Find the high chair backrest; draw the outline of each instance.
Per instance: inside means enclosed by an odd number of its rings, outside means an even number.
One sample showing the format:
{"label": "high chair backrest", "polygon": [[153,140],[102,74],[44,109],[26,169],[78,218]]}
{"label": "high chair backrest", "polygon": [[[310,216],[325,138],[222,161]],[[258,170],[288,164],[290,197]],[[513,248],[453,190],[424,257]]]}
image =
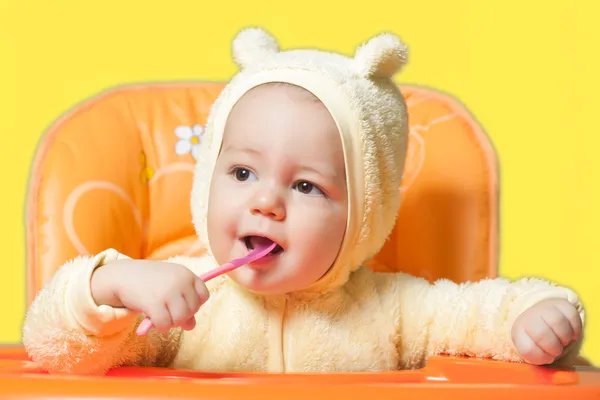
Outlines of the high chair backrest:
{"label": "high chair backrest", "polygon": [[[110,247],[137,259],[164,259],[178,254],[199,255],[203,250],[197,240],[191,220],[190,197],[194,165],[194,153],[203,131],[211,105],[225,85],[220,83],[186,83],[141,85],[110,90],[77,106],[54,123],[41,139],[33,165],[27,201],[27,265],[29,302],[64,262],[79,255],[93,254]],[[456,100],[432,90],[408,86],[400,86],[408,103],[410,131],[409,153],[404,174],[403,197],[395,230],[382,250],[368,266],[379,271],[403,271],[432,280],[446,278],[459,282],[496,276],[498,260],[498,175],[496,154],[487,137],[475,121]]]}

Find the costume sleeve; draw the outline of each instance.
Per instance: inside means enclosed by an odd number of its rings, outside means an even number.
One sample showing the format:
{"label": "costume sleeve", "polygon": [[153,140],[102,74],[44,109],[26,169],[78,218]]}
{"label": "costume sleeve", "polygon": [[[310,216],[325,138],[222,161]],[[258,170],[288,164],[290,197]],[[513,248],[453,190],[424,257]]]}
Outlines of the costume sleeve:
{"label": "costume sleeve", "polygon": [[[55,274],[51,280],[38,294],[28,309],[24,322],[22,340],[30,358],[51,373],[103,374],[111,368],[122,365],[139,365],[166,366],[173,360],[177,353],[182,332],[181,329],[172,329],[166,334],[159,334],[154,329],[144,336],[138,336],[135,331],[143,316],[123,308],[116,308],[106,305],[97,305],[94,301],[91,292],[91,277],[94,270],[112,261],[128,257],[111,248],[91,257],[79,257],[64,264]],[[194,260],[177,256],[177,262],[190,267]]]}
{"label": "costume sleeve", "polygon": [[[432,284],[422,279],[402,274],[397,279],[394,290],[397,303],[396,315],[401,341],[399,345],[405,366],[422,365],[428,356],[440,354],[460,355],[508,361],[520,362],[524,361],[514,347],[511,336],[511,329],[516,318],[524,311],[542,300],[560,298],[565,299],[575,306],[584,322],[584,310],[578,296],[571,290],[541,279],[527,278],[512,282],[502,278],[482,280],[478,282],[457,284],[448,280],[441,280]],[[581,338],[568,346],[561,359],[555,361],[556,364],[573,363],[581,346]]]}

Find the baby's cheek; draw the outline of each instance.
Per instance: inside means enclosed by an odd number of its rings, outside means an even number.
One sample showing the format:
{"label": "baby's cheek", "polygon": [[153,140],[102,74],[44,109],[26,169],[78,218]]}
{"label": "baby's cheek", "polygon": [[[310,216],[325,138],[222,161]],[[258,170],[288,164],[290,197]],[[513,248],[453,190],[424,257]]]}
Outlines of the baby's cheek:
{"label": "baby's cheek", "polygon": [[310,258],[310,263],[314,265],[320,265],[319,269],[328,269],[335,260],[340,248],[343,237],[344,228],[336,225],[340,222],[333,218],[325,218],[316,216],[313,218],[303,218],[298,239],[302,242],[302,247],[307,252],[306,256]]}
{"label": "baby's cheek", "polygon": [[344,238],[346,227],[346,216],[341,214],[340,212],[330,213],[327,218],[323,220],[321,235],[326,238],[327,242],[332,249],[330,250],[334,253],[338,252],[342,242]]}
{"label": "baby's cheek", "polygon": [[208,219],[208,235],[212,252],[218,262],[222,263],[224,259],[228,258],[228,254],[231,248],[231,244],[232,240],[227,231],[231,231],[231,223],[224,214],[218,212],[218,210],[216,210],[209,212]]}

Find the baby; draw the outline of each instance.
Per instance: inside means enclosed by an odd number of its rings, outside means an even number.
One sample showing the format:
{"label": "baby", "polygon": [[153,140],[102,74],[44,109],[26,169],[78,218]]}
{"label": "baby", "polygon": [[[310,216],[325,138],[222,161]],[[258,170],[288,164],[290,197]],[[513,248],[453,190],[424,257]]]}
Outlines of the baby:
{"label": "baby", "polygon": [[[523,279],[512,283],[503,278],[459,285],[444,279],[433,284],[410,275],[375,273],[363,265],[380,250],[393,227],[400,202],[400,188],[407,143],[407,116],[404,100],[392,78],[406,63],[406,48],[397,37],[383,33],[359,48],[353,58],[315,50],[280,51],[274,39],[265,32],[254,28],[242,31],[234,41],[234,56],[241,69],[216,101],[210,114],[190,198],[195,227],[208,252],[200,258],[176,257],[163,262],[131,259],[111,248],[93,257],[80,257],[63,265],[31,305],[24,323],[23,342],[31,358],[51,372],[99,374],[120,365],[160,366],[211,371],[315,372],[384,371],[424,367],[428,357],[437,354],[464,355],[535,364],[571,364],[577,355],[582,341],[583,308],[575,292],[539,279]],[[197,276],[262,244],[278,244],[269,256],[204,284]],[[136,334],[136,327],[148,315],[156,327],[143,337]]]}

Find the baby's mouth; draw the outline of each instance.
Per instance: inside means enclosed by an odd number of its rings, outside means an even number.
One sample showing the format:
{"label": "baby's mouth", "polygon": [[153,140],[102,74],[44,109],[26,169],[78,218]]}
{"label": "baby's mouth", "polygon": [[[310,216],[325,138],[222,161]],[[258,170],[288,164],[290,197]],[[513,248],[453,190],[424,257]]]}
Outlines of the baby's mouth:
{"label": "baby's mouth", "polygon": [[[243,237],[243,240],[248,250],[252,250],[256,247],[261,246],[267,247],[271,245],[273,241],[267,238],[262,236],[251,235]],[[278,244],[276,246],[268,255],[276,255],[283,252],[283,248]]]}

